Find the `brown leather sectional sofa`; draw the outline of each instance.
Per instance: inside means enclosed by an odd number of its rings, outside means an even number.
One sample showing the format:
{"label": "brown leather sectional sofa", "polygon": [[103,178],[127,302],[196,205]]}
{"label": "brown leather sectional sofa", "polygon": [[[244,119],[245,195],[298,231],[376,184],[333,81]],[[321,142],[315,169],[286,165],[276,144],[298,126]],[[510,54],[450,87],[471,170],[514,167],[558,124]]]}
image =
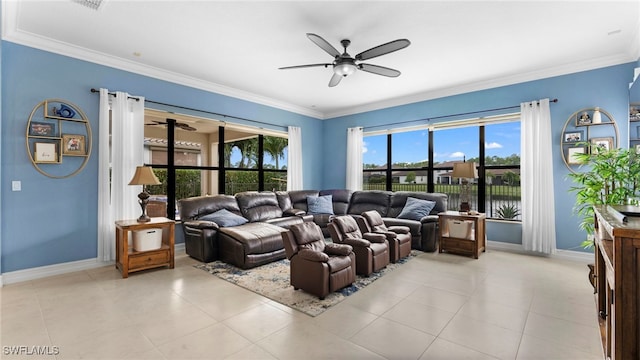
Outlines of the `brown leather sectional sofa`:
{"label": "brown leather sectional sofa", "polygon": [[[353,191],[338,189],[334,190],[306,190],[283,192],[242,192],[234,196],[228,195],[203,196],[183,199],[178,203],[185,240],[186,253],[197,260],[205,262],[220,260],[245,269],[254,267],[285,258],[285,252],[281,234],[291,225],[312,221],[320,226],[325,237],[329,237],[327,226],[334,215],[351,215],[355,217],[368,210],[377,210],[382,216],[386,226],[402,225],[410,227],[412,238],[412,248],[432,252],[437,249],[438,227],[437,213],[447,209],[447,195],[439,193],[372,191]],[[402,219],[397,218],[409,197],[433,201],[435,205],[430,214],[418,220]],[[307,197],[327,196],[331,194],[333,214],[324,213],[312,214],[308,213]],[[240,222],[238,224],[220,226],[226,219],[217,222],[210,219],[221,213]]]}

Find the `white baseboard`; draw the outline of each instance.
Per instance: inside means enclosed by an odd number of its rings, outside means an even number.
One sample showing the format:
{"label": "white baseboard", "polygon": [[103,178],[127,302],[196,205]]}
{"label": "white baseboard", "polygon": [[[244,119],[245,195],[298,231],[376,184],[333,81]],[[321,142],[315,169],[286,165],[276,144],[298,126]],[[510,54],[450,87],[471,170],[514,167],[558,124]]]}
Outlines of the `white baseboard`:
{"label": "white baseboard", "polygon": [[[576,261],[586,263],[590,263],[594,262],[594,257],[593,253],[589,253],[569,250],[564,250],[558,249],[555,254],[550,255],[549,257],[554,258],[566,260]],[[494,241],[487,241],[487,247],[491,249],[525,254],[529,255],[544,256],[534,252],[526,251],[521,244],[516,244]]]}
{"label": "white baseboard", "polygon": [[[51,265],[3,273],[0,277],[0,287],[5,284],[10,284],[43,278],[51,276],[64,274],[77,271],[81,271],[114,264],[114,261],[107,262],[99,260],[96,258]],[[185,249],[184,243],[174,245],[174,250],[176,254],[184,253]]]}

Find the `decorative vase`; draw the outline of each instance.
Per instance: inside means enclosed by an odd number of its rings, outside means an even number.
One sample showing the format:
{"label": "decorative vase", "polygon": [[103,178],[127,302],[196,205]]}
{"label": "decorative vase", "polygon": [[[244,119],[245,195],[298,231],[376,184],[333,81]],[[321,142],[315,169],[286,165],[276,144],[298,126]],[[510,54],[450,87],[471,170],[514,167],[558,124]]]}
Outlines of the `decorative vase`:
{"label": "decorative vase", "polygon": [[602,123],[601,114],[599,107],[596,107],[593,114],[592,121],[593,124],[597,124]]}

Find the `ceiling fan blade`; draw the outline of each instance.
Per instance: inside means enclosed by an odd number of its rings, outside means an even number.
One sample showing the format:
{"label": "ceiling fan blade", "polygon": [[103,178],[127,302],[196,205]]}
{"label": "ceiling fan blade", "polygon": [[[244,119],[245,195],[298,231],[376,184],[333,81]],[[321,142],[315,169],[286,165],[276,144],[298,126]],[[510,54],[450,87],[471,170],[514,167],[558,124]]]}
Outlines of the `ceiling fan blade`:
{"label": "ceiling fan blade", "polygon": [[196,131],[197,129],[187,124],[183,123],[176,123],[176,126],[186,131]]}
{"label": "ceiling fan blade", "polygon": [[342,76],[338,74],[334,73],[328,85],[329,87],[333,87],[339,84],[343,76]]}
{"label": "ceiling fan blade", "polygon": [[335,58],[340,56],[340,52],[323,38],[315,34],[311,33],[307,33],[307,37],[318,46],[321,48],[330,55]]}
{"label": "ceiling fan blade", "polygon": [[376,65],[368,64],[359,64],[358,67],[361,70],[371,73],[384,76],[391,77],[397,77],[401,74],[400,71],[393,69]]}
{"label": "ceiling fan blade", "polygon": [[291,69],[304,68],[313,67],[324,66],[325,68],[332,65],[333,64],[327,63],[322,63],[318,64],[314,64],[302,65],[293,66],[281,67],[278,69]]}
{"label": "ceiling fan blade", "polygon": [[393,52],[404,48],[410,45],[410,41],[406,39],[399,39],[375,47],[362,52],[356,55],[355,58],[357,60],[365,60],[373,58]]}

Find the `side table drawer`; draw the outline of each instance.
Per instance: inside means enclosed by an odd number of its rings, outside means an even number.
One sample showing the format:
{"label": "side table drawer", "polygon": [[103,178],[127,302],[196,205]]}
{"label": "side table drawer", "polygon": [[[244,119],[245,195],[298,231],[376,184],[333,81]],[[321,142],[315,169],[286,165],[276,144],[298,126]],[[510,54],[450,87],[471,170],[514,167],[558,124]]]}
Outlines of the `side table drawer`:
{"label": "side table drawer", "polygon": [[448,251],[452,252],[473,254],[475,250],[475,246],[474,241],[464,240],[460,240],[452,238],[444,238],[441,245],[444,251]]}
{"label": "side table drawer", "polygon": [[140,254],[129,254],[129,267],[130,271],[132,270],[150,267],[152,266],[164,264],[169,265],[170,258],[170,254],[168,249],[164,250],[155,252],[148,252]]}

